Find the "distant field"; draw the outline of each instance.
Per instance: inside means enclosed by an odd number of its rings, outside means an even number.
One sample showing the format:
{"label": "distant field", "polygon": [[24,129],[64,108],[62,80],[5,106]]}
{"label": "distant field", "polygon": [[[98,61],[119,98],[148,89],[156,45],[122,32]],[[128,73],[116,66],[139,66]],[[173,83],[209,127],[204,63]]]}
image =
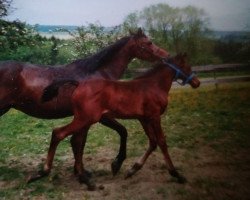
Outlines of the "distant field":
{"label": "distant field", "polygon": [[109,199],[131,199],[146,200],[156,199],[191,200],[205,199],[232,200],[248,200],[250,195],[250,127],[250,83],[221,84],[216,89],[214,85],[202,87],[196,90],[185,88],[176,88],[170,91],[170,102],[168,110],[162,117],[162,124],[167,136],[167,141],[172,159],[179,171],[188,178],[188,183],[182,185],[175,183],[168,173],[160,151],[154,152],[145,165],[134,177],[124,180],[124,174],[137,158],[143,154],[147,146],[147,139],[138,122],[133,120],[120,121],[129,131],[127,158],[120,172],[115,178],[111,176],[110,165],[118,150],[119,138],[114,132],[98,124],[92,127],[90,131],[85,151],[84,162],[87,169],[92,170],[97,185],[103,185],[105,189],[92,192],[87,191],[85,185],[79,185],[73,174],[73,158],[68,138],[59,145],[54,164],[53,173],[48,177],[28,185],[25,184],[25,177],[31,172],[38,170],[45,158],[49,143],[52,129],[69,122],[71,118],[59,120],[41,120],[33,118],[14,110],[0,118],[0,199]]}
{"label": "distant field", "polygon": [[57,38],[66,40],[74,38],[68,33],[64,32],[39,32],[40,35],[44,37],[49,38],[53,36]]}

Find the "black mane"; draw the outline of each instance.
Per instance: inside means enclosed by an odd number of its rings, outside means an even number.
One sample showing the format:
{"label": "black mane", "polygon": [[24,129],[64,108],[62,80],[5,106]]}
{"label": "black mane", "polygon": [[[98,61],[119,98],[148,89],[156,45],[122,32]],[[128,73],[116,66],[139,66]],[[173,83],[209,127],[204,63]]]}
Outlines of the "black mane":
{"label": "black mane", "polygon": [[127,37],[124,37],[113,44],[99,51],[99,52],[88,57],[83,59],[79,59],[72,62],[70,65],[74,65],[78,66],[83,70],[87,72],[91,73],[97,70],[102,66],[111,60],[111,59],[115,54],[119,52],[122,47],[128,42],[131,37],[129,36],[125,36]]}

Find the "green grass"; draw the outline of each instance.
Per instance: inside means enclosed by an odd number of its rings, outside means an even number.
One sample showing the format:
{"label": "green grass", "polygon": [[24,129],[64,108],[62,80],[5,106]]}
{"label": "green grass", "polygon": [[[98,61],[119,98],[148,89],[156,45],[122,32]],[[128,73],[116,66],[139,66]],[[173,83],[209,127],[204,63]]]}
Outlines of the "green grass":
{"label": "green grass", "polygon": [[[176,147],[186,150],[186,160],[197,155],[195,153],[200,146],[209,144],[216,152],[224,157],[229,158],[234,153],[238,151],[250,149],[250,83],[238,83],[220,85],[217,89],[213,86],[202,87],[196,90],[184,88],[171,90],[168,110],[162,117],[162,125],[167,137],[168,144],[170,148]],[[0,188],[0,199],[30,199],[34,197],[40,197],[43,199],[61,199],[66,197],[70,189],[57,184],[57,182],[63,182],[64,175],[57,172],[57,168],[64,168],[65,173],[71,173],[71,168],[66,169],[64,155],[73,156],[68,139],[64,140],[59,146],[56,155],[54,172],[49,177],[28,185],[25,184],[25,177],[27,174],[27,169],[33,168],[35,160],[39,165],[43,162],[41,158],[45,157],[49,144],[52,128],[64,125],[70,121],[70,117],[65,119],[57,120],[42,120],[33,118],[15,110],[12,110],[8,113],[0,118],[0,183],[3,182],[7,185]],[[104,147],[115,152],[118,151],[119,143],[119,137],[113,131],[98,124],[92,127],[88,136],[88,140],[86,146],[85,153],[93,158],[100,148]],[[147,139],[139,123],[133,120],[120,121],[129,131],[128,144],[128,158],[139,157],[147,146]],[[232,185],[207,177],[202,178],[196,178],[192,184],[199,189],[207,191],[206,195],[217,187],[223,187],[231,189]],[[182,199],[201,199],[204,195],[197,196],[186,188],[172,188],[174,194]],[[158,187],[155,192],[163,198],[169,197],[169,190],[162,187]],[[235,163],[234,164],[238,171],[242,168]],[[211,199],[215,198],[211,195]]]}
{"label": "green grass", "polygon": [[223,71],[219,71],[203,72],[199,72],[197,73],[198,77],[203,78],[212,78],[217,77],[215,78],[219,77],[232,76],[249,76],[250,74],[250,70],[248,69],[244,70],[237,70]]}

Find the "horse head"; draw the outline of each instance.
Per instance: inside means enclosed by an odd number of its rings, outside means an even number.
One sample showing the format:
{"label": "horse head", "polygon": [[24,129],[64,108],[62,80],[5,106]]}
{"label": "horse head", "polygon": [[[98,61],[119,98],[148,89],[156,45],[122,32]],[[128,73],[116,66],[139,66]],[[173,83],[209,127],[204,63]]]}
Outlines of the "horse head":
{"label": "horse head", "polygon": [[134,57],[152,62],[156,61],[162,58],[167,58],[169,57],[169,53],[163,49],[159,47],[150,40],[145,34],[142,30],[140,27],[136,33],[130,33],[131,35],[132,36],[130,41],[129,42],[131,45],[130,50]]}
{"label": "horse head", "polygon": [[[200,82],[199,80],[192,71],[191,67],[192,66],[188,64],[187,54],[185,53],[180,53],[175,56],[169,59],[167,64],[176,71],[175,79],[181,79],[182,81],[182,83],[176,81],[182,85],[189,84],[194,88],[196,88],[200,86]],[[171,63],[173,64],[168,64]]]}

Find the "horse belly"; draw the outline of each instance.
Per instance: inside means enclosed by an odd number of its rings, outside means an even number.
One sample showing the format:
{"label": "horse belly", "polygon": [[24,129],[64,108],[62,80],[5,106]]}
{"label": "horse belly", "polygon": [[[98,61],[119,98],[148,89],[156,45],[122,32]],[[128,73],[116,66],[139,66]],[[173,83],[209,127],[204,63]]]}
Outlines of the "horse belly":
{"label": "horse belly", "polygon": [[16,100],[15,104],[12,104],[14,108],[23,112],[29,115],[37,118],[50,119],[64,118],[65,117],[70,116],[73,114],[72,109],[71,98],[72,90],[73,89],[68,86],[64,86],[59,90],[59,94],[57,97],[50,101],[45,103],[41,102],[41,96],[43,91],[44,90],[39,88],[35,89],[33,88],[22,93]]}
{"label": "horse belly", "polygon": [[53,100],[52,102],[43,104],[38,103],[24,102],[14,106],[14,108],[26,114],[37,118],[46,119],[57,119],[66,117],[72,115],[72,112],[71,105],[63,104],[58,104]]}

